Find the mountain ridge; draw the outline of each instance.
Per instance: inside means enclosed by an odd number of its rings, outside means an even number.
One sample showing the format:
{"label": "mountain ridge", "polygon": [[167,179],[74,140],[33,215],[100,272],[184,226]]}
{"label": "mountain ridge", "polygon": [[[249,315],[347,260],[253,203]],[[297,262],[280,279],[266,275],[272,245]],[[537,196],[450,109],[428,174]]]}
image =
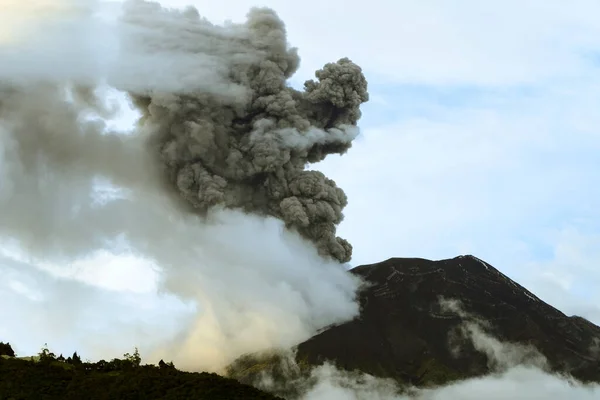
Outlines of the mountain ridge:
{"label": "mountain ridge", "polygon": [[[365,283],[359,293],[360,315],[351,321],[328,327],[296,347],[295,361],[305,369],[328,362],[345,371],[359,371],[381,378],[391,378],[401,385],[428,386],[489,374],[494,369],[487,354],[477,350],[470,339],[460,335],[466,322],[476,322],[485,334],[502,342],[529,348],[547,361],[548,372],[570,375],[583,382],[600,382],[600,351],[593,355],[592,348],[600,343],[600,327],[579,316],[569,316],[547,303],[488,263],[469,254],[435,261],[422,258],[390,258],[381,262],[354,267],[348,271],[363,279]],[[251,358],[246,357],[243,362],[244,368],[237,368],[234,361],[229,374],[246,383],[250,383],[263,371],[277,374],[276,358],[270,353],[270,362],[261,361],[258,354],[253,368]],[[461,311],[447,309],[442,302],[450,300],[459,300]]]}

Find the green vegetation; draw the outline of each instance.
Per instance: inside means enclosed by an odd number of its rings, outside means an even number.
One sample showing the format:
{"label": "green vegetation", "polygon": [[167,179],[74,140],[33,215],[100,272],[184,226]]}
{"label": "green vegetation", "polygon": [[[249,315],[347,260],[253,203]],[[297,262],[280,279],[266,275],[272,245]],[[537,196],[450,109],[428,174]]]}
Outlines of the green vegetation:
{"label": "green vegetation", "polygon": [[298,378],[310,375],[310,366],[304,363],[298,363],[295,359],[294,355],[284,351],[272,350],[274,351],[267,351],[242,355],[226,368],[226,375],[241,381],[254,381],[263,375],[267,375],[276,381],[293,378]]}
{"label": "green vegetation", "polygon": [[417,378],[409,381],[411,384],[422,387],[428,387],[442,385],[468,378],[467,377],[452,369],[433,358],[427,358],[415,364],[409,373]]}
{"label": "green vegetation", "polygon": [[[294,354],[287,351],[271,350],[262,352],[242,355],[227,367],[226,376],[248,385],[267,390],[271,393],[286,398],[297,398],[306,390],[315,383],[310,375],[312,367],[306,362],[297,360]],[[268,376],[268,387],[263,383]]]}
{"label": "green vegetation", "polygon": [[83,362],[77,352],[65,359],[62,355],[57,356],[45,345],[37,357],[22,359],[16,358],[9,344],[0,343],[0,383],[0,400],[24,400],[28,399],[43,400],[78,400],[82,399],[97,400],[107,400],[120,399],[127,400],[142,399],[147,400],[208,399],[212,400],[227,399],[276,399],[278,398],[259,390],[213,373],[190,373],[177,370],[171,362],[167,363],[161,360],[158,365],[142,365],[140,355],[137,349],[132,354],[126,353],[122,359],[114,359],[110,361],[101,360],[95,363]]}

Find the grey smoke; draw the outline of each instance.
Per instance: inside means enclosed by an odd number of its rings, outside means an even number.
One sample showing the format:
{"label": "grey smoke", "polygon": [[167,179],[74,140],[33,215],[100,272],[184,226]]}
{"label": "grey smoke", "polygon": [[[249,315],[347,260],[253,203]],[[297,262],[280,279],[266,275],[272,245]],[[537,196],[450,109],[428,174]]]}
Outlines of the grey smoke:
{"label": "grey smoke", "polygon": [[[350,259],[350,246],[334,235],[347,199],[341,190],[318,171],[305,171],[308,164],[348,149],[357,133],[358,105],[367,98],[365,81],[359,68],[346,59],[326,66],[301,92],[285,85],[300,60],[286,42],[283,25],[272,10],[254,9],[245,23],[216,26],[199,17],[197,10],[165,10],[156,3],[129,1],[110,16],[119,18],[105,24],[83,11],[96,12],[93,1],[61,0],[61,7],[74,6],[78,13],[36,14],[47,18],[40,29],[28,24],[24,41],[0,43],[0,57],[10,62],[0,64],[0,237],[2,254],[9,250],[21,260],[62,269],[61,276],[69,276],[71,264],[103,251],[126,252],[149,261],[156,272],[159,290],[179,297],[194,310],[173,340],[140,347],[143,353],[172,358],[180,368],[217,370],[241,354],[277,346],[287,347],[306,339],[325,326],[354,317],[359,312],[354,293],[360,283],[338,262]],[[105,119],[117,117],[119,109],[105,100],[107,90],[123,93],[142,114],[139,124],[126,133],[111,131]],[[84,37],[87,41],[71,47],[71,40]]]}
{"label": "grey smoke", "polygon": [[[203,91],[166,92],[159,90],[129,92],[136,106],[142,114],[142,127],[150,133],[152,149],[160,159],[167,180],[193,208],[202,214],[215,205],[282,219],[288,228],[296,230],[315,244],[323,256],[329,256],[341,262],[350,262],[352,251],[351,244],[336,235],[336,227],[343,219],[342,209],[347,205],[346,195],[334,182],[318,171],[306,170],[307,165],[321,161],[329,154],[344,154],[357,134],[356,124],[361,115],[359,108],[368,99],[367,82],[359,67],[346,58],[327,64],[315,74],[317,79],[305,82],[303,92],[287,86],[286,81],[298,68],[300,61],[296,49],[288,47],[284,24],[271,9],[251,9],[244,25],[220,27],[200,18],[196,10],[167,11],[152,3],[134,3],[123,19],[138,29],[151,29],[157,20],[175,22],[164,25],[160,37],[144,36],[147,41],[131,43],[144,53],[179,51],[206,56],[217,67],[225,87],[235,88],[239,93],[236,97]],[[164,40],[165,31],[167,36],[180,39],[171,41]],[[193,40],[199,37],[211,40]]]}
{"label": "grey smoke", "polygon": [[[40,171],[52,164],[51,173],[82,175],[80,170],[69,173],[68,168],[82,168],[124,187],[145,185],[160,175],[163,189],[177,193],[189,207],[200,215],[217,206],[281,219],[289,229],[296,231],[316,245],[320,254],[343,263],[351,261],[352,245],[335,234],[348,199],[342,189],[320,172],[307,169],[309,164],[321,161],[328,155],[346,153],[358,133],[357,122],[361,115],[359,108],[368,99],[367,82],[359,67],[346,58],[327,64],[299,92],[286,84],[301,61],[296,50],[288,45],[284,24],[271,9],[251,9],[245,23],[216,26],[201,17],[196,9],[168,10],[155,3],[135,0],[126,2],[116,28],[120,46],[108,46],[109,50],[89,76],[81,72],[90,66],[84,62],[68,75],[75,84],[68,97],[63,86],[51,82],[65,79],[63,68],[58,68],[56,76],[27,57],[39,56],[38,51],[25,52],[22,60],[12,50],[9,64],[27,64],[27,70],[19,74],[14,68],[0,68],[0,77],[7,75],[13,84],[4,83],[0,103],[0,117],[5,121],[4,158],[12,160],[10,168],[38,169],[26,194],[25,182],[14,182],[6,175],[1,192],[13,193],[12,202],[32,201],[40,185]],[[97,98],[93,89],[102,82],[125,92],[142,115],[138,131],[129,137],[108,133],[99,118],[110,118],[116,110],[107,109]],[[63,31],[54,44],[57,49],[66,35]],[[24,77],[37,83],[34,87],[17,79]],[[103,34],[108,31],[95,24],[94,31]],[[85,113],[98,117],[92,121],[82,118]],[[78,55],[85,59],[87,49]]]}

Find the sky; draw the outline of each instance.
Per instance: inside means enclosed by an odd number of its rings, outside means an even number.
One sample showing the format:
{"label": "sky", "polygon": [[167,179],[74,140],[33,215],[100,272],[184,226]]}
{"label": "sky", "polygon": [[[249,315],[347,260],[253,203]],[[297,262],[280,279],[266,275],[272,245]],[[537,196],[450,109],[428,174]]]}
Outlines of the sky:
{"label": "sky", "polygon": [[[449,258],[468,253],[483,259],[567,315],[581,315],[600,325],[600,210],[600,158],[600,24],[596,23],[600,8],[598,1],[512,0],[491,3],[474,0],[417,2],[405,0],[373,0],[359,4],[338,0],[326,1],[249,0],[193,1],[162,0],[164,6],[195,5],[203,16],[216,23],[227,20],[241,21],[252,5],[273,7],[287,24],[290,43],[299,48],[303,63],[291,82],[298,86],[324,64],[347,56],[362,67],[368,80],[371,99],[362,109],[361,133],[347,155],[331,157],[316,166],[346,191],[349,201],[339,233],[354,245],[353,265],[373,263],[393,257]],[[121,347],[127,352],[134,344],[174,333],[188,306],[170,295],[158,293],[149,264],[134,258],[102,254],[79,263],[68,273],[51,265],[35,265],[6,258],[1,267],[6,278],[0,282],[0,302],[11,306],[0,309],[0,338],[8,337],[20,354],[34,353],[46,342],[58,349],[85,348],[116,340],[109,334],[116,324],[121,327]],[[49,331],[46,319],[62,315],[68,321],[71,313],[79,315],[80,330],[67,325]],[[133,117],[125,113],[116,124],[126,124]],[[48,313],[66,301],[73,307]]]}

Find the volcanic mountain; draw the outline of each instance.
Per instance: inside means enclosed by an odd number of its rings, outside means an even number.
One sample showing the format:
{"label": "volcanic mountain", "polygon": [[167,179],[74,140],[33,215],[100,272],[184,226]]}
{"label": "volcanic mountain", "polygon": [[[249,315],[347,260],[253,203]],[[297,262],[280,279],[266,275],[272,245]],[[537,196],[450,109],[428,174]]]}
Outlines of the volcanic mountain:
{"label": "volcanic mountain", "polygon": [[[299,365],[318,365],[328,361],[345,370],[357,370],[379,377],[391,378],[402,384],[422,386],[487,374],[491,369],[489,357],[475,348],[472,341],[460,336],[460,330],[468,320],[479,321],[484,332],[504,343],[512,343],[536,350],[547,359],[547,367],[550,371],[569,374],[581,381],[600,381],[600,357],[596,349],[600,341],[600,327],[578,316],[568,316],[546,303],[487,263],[473,256],[468,255],[440,261],[412,258],[393,258],[380,263],[356,267],[351,272],[363,278],[367,284],[360,294],[361,312],[359,318],[327,329],[297,346],[296,359]],[[275,368],[263,359],[252,366],[252,357],[245,357],[232,365],[230,375],[250,384],[258,371]],[[460,302],[460,312],[444,306],[450,299]]]}

